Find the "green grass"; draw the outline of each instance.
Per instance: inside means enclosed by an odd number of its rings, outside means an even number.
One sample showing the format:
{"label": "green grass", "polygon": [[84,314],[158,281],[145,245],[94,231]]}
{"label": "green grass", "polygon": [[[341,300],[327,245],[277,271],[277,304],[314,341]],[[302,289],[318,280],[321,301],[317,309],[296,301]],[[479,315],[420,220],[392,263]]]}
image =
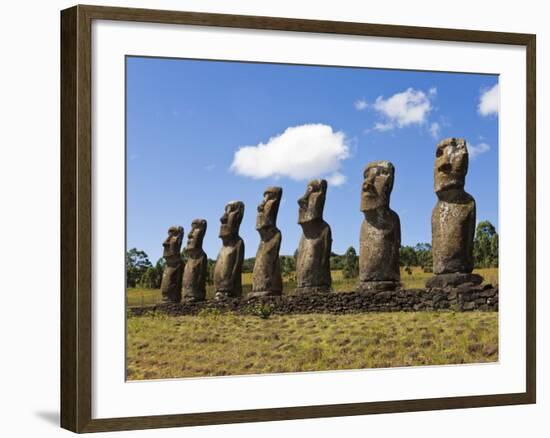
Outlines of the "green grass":
{"label": "green grass", "polygon": [[[160,303],[162,298],[160,290],[145,289],[137,288],[131,288],[127,290],[127,305],[130,307],[150,305]],[[401,272],[401,281],[404,287],[408,289],[415,288],[423,288],[427,279],[433,274],[423,272],[421,268],[417,267],[411,268],[412,274],[409,274],[402,269]],[[333,289],[337,292],[355,290],[357,279],[345,279],[341,270],[332,271]],[[498,268],[487,268],[485,269],[477,269],[473,271],[482,275],[487,283],[498,284]],[[252,285],[252,273],[242,273],[243,293],[246,294],[251,291]],[[284,280],[284,294],[292,294],[296,286],[295,282]],[[212,298],[214,295],[213,285],[207,285],[207,298]]]}
{"label": "green grass", "polygon": [[498,361],[498,313],[480,312],[457,313],[451,312],[371,313],[348,315],[313,314],[307,315],[273,315],[268,319],[226,313],[205,312],[197,316],[172,317],[161,314],[127,318],[127,375],[129,380],[155,379],[200,376],[215,376],[329,370],[490,362]]}

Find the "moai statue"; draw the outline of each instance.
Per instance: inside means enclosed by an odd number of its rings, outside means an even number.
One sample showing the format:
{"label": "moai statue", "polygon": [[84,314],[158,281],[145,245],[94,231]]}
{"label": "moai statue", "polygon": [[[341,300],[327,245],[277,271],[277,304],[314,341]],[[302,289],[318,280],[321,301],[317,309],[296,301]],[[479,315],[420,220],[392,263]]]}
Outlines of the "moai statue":
{"label": "moai statue", "polygon": [[221,299],[235,297],[240,297],[242,294],[242,284],[241,275],[245,248],[244,243],[238,233],[244,213],[244,203],[240,201],[231,201],[225,207],[225,211],[223,215],[220,219],[221,224],[219,236],[222,241],[222,246],[216,262],[214,273],[214,279],[215,299]]}
{"label": "moai statue", "polygon": [[163,256],[166,262],[162,277],[161,285],[162,301],[166,302],[176,303],[181,301],[182,279],[183,269],[184,265],[181,256],[181,249],[184,231],[182,226],[171,226],[168,230],[168,236],[163,243]]}
{"label": "moai statue", "polygon": [[308,183],[306,194],[298,200],[299,208],[299,216],[298,223],[302,226],[303,232],[299,245],[296,266],[297,286],[296,293],[331,292],[331,284],[330,259],[332,241],[331,230],[329,225],[323,220],[323,211],[326,197],[327,185],[326,180],[314,179]]}
{"label": "moai statue", "polygon": [[377,161],[369,163],[364,171],[364,178],[361,194],[361,210],[365,217],[361,225],[360,238],[359,273],[358,292],[370,292],[394,290],[400,286],[400,276],[399,255],[401,236],[399,216],[389,207],[391,193],[394,181],[394,165],[387,161]]}
{"label": "moai statue", "polygon": [[472,273],[473,267],[473,244],[476,220],[476,207],[474,198],[464,191],[465,179],[468,168],[468,152],[465,140],[460,138],[450,138],[442,141],[437,145],[434,172],[434,182],[435,190],[438,200],[432,212],[432,240],[433,270],[434,276],[425,283],[428,288],[455,286],[466,283],[476,285],[482,283],[482,277]]}
{"label": "moai statue", "polygon": [[204,301],[206,296],[206,290],[205,285],[208,272],[208,261],[207,256],[202,247],[203,241],[207,227],[207,221],[203,219],[196,219],[192,221],[191,230],[188,235],[188,239],[186,248],[188,257],[184,270],[183,277],[183,302],[193,302]]}
{"label": "moai statue", "polygon": [[248,297],[277,296],[282,294],[282,278],[279,257],[279,253],[281,242],[281,232],[276,226],[276,221],[282,194],[282,188],[278,187],[270,187],[265,190],[263,199],[257,209],[258,213],[256,223],[256,229],[259,233],[261,239],[257,252],[253,271],[252,290]]}

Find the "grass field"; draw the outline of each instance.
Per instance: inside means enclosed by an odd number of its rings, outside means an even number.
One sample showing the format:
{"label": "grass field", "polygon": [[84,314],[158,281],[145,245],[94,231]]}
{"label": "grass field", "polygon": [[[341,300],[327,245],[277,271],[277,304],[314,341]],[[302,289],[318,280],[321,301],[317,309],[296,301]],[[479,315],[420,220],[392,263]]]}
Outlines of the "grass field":
{"label": "grass field", "polygon": [[[161,302],[161,292],[157,289],[149,289],[131,288],[127,290],[127,304],[129,307],[150,305]],[[423,288],[427,279],[433,274],[423,272],[421,268],[417,267],[413,267],[410,275],[402,269],[401,274],[401,281],[405,289],[419,288]],[[337,292],[355,290],[357,279],[347,279],[343,278],[342,271],[332,271],[333,289]],[[477,269],[473,272],[478,273],[484,277],[486,283],[490,283],[494,285],[498,284],[498,268],[488,268],[484,269]],[[252,289],[252,273],[242,273],[243,291],[244,295]],[[284,294],[291,294],[297,285],[294,282],[284,281]],[[212,298],[214,295],[213,285],[207,285],[207,298]]]}
{"label": "grass field", "polygon": [[225,313],[204,312],[197,316],[172,317],[161,314],[127,318],[127,378],[133,380],[204,376],[214,376],[332,370],[490,362],[498,361],[498,312],[475,312],[461,313],[447,312],[373,313],[346,315],[312,314],[308,315],[275,315],[268,319]]}

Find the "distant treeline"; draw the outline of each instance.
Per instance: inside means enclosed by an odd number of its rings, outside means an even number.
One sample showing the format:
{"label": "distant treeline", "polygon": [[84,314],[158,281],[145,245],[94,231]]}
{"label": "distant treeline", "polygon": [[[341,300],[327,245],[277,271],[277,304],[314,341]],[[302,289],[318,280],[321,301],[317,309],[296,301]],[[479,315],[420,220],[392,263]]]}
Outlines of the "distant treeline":
{"label": "distant treeline", "polygon": [[[127,287],[139,287],[155,289],[160,288],[161,281],[165,263],[163,258],[159,259],[154,266],[144,251],[133,248],[127,251],[126,260],[126,281]],[[498,267],[498,234],[492,224],[488,221],[483,221],[477,224],[474,242],[474,263],[476,268]],[[400,265],[409,271],[411,267],[420,267],[426,272],[432,272],[432,246],[428,243],[419,243],[414,246],[401,246],[400,251]],[[342,270],[344,278],[354,278],[358,276],[359,270],[358,256],[354,247],[349,247],[345,253],[341,255],[332,252],[330,260],[332,270]],[[297,250],[291,255],[280,255],[281,270],[285,280],[290,281],[295,279],[296,260]],[[252,273],[255,261],[255,257],[244,259],[243,268],[243,273]],[[209,266],[207,282],[211,285],[215,260],[208,259]],[[187,259],[186,248],[181,252],[184,263]]]}

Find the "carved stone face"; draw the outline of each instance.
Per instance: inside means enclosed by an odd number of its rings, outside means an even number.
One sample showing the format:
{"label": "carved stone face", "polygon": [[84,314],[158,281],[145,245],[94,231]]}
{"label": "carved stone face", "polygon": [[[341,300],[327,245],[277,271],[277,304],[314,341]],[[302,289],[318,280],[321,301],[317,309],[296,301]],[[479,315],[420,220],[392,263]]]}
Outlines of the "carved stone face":
{"label": "carved stone face", "polygon": [[258,230],[271,227],[276,227],[276,220],[282,194],[282,188],[278,187],[269,187],[265,190],[263,199],[257,208],[257,212],[256,229]]}
{"label": "carved stone face", "polygon": [[202,219],[194,219],[191,225],[191,229],[188,235],[187,248],[188,250],[201,249],[202,247],[203,241],[207,228],[207,224],[206,220]]}
{"label": "carved stone face", "polygon": [[183,237],[184,231],[183,227],[179,226],[171,226],[168,230],[168,236],[163,243],[164,250],[163,251],[163,257],[170,257],[179,256],[180,254]]}
{"label": "carved stone face", "polygon": [[394,180],[394,168],[393,164],[387,161],[376,161],[368,164],[364,171],[364,179],[361,194],[361,211],[365,212],[383,207],[389,208],[390,196],[393,186]]}
{"label": "carved stone face", "polygon": [[437,145],[436,153],[436,157],[434,169],[434,182],[435,192],[438,193],[447,190],[457,189],[461,190],[464,188],[465,178],[468,168],[468,152],[465,140],[460,138],[450,138],[442,141]]}
{"label": "carved stone face", "polygon": [[299,214],[298,223],[301,224],[307,223],[318,219],[322,219],[324,206],[326,197],[327,185],[326,180],[315,179],[309,182],[306,192],[298,201],[299,207]]}
{"label": "carved stone face", "polygon": [[240,225],[244,214],[244,203],[240,201],[233,201],[228,203],[225,207],[224,213],[220,219],[221,224],[220,229],[219,237],[224,237],[237,236],[239,232]]}

